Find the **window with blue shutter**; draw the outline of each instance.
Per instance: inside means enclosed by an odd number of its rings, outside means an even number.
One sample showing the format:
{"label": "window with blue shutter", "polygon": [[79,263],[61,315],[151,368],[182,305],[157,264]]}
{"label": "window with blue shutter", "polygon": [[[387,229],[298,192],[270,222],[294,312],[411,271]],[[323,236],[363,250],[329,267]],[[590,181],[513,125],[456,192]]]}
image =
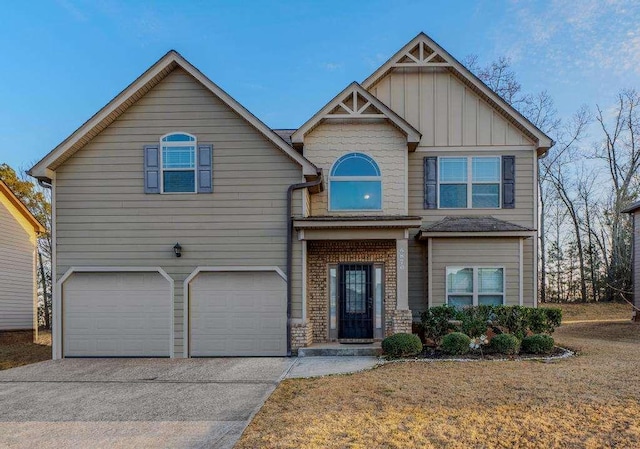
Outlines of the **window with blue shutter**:
{"label": "window with blue shutter", "polygon": [[196,136],[182,132],[174,132],[161,137],[158,145],[148,145],[144,147],[144,188],[145,193],[212,193],[212,169],[213,147],[209,145],[198,145]]}

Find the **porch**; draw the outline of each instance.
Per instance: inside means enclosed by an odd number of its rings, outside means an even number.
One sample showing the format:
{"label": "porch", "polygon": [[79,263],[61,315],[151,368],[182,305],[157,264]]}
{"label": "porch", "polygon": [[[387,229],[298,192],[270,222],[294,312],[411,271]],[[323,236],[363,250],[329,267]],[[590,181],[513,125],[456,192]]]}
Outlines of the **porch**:
{"label": "porch", "polygon": [[[409,229],[419,227],[422,220],[418,217],[379,216],[374,217],[316,217],[294,220],[294,226],[303,245],[303,317],[292,325],[292,349],[312,347],[311,351],[302,351],[307,355],[313,353],[328,353],[351,355],[358,352],[379,353],[379,342],[388,335],[401,332],[411,332],[412,318],[408,303],[408,275],[407,264]],[[377,345],[360,345],[378,341]],[[332,344],[326,347],[317,344]]]}

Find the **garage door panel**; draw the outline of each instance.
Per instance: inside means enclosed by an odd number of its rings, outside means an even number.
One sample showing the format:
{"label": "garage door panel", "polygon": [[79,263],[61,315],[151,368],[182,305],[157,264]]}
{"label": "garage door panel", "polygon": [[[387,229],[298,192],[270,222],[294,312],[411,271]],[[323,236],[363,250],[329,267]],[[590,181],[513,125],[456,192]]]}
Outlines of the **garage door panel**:
{"label": "garage door panel", "polygon": [[170,355],[171,335],[171,321],[173,306],[169,282],[158,273],[74,273],[63,285],[63,350],[65,356],[93,356],[100,357],[123,356],[155,356],[162,357]]}
{"label": "garage door panel", "polygon": [[190,356],[253,356],[257,355],[272,356],[286,355],[286,282],[275,272],[223,272],[201,273],[190,284]]}

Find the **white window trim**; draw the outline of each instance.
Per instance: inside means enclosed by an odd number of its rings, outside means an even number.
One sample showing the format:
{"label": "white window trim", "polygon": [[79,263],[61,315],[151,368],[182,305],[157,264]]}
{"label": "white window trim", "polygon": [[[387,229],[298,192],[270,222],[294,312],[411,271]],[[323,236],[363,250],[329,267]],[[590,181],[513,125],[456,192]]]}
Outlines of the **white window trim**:
{"label": "white window trim", "polygon": [[[198,150],[197,137],[194,135],[186,132],[178,131],[174,131],[161,136],[159,140],[160,176],[160,194],[173,195],[193,194],[197,193],[198,181]],[[170,146],[166,144],[171,144],[172,147],[194,147],[194,168],[168,168],[167,171],[194,171],[194,192],[164,192],[164,173],[165,171],[163,157],[163,146]],[[163,142],[163,139],[174,134],[182,134],[193,138],[193,141]]]}
{"label": "white window trim", "polygon": [[[354,151],[354,152],[347,153],[337,158],[332,165],[329,171],[327,194],[327,210],[330,212],[379,212],[383,210],[384,190],[384,186],[382,180],[382,171],[375,158],[368,154]],[[331,206],[331,187],[332,181],[380,181],[380,209],[333,209]],[[370,158],[376,165],[381,174],[378,176],[335,176],[331,175],[336,165],[343,157],[353,153],[357,153],[362,154]]]}
{"label": "white window trim", "polygon": [[[498,155],[484,155],[480,156],[441,156],[437,157],[437,168],[438,172],[437,181],[437,205],[438,209],[449,210],[466,210],[470,209],[479,210],[497,210],[502,209],[502,156]],[[467,207],[441,207],[440,202],[441,198],[440,189],[440,185],[459,184],[466,184],[463,182],[441,182],[440,167],[440,161],[443,159],[464,159],[467,158],[467,179],[466,183],[467,199]],[[496,184],[496,181],[473,181],[473,165],[472,161],[474,157],[477,158],[497,158],[499,161],[499,179],[497,183],[499,187],[498,200],[498,207],[473,207],[472,202],[473,197],[472,188],[474,184]]]}
{"label": "white window trim", "polygon": [[[468,296],[472,296],[472,306],[478,306],[478,297],[484,295],[491,295],[493,296],[502,295],[502,305],[506,305],[506,269],[504,266],[494,265],[476,265],[472,266],[445,266],[445,303],[449,306],[449,295]],[[503,287],[503,292],[493,292],[489,293],[485,292],[480,294],[478,290],[478,269],[482,268],[493,269],[502,269],[503,279],[502,285]],[[449,291],[448,278],[448,271],[456,269],[473,269],[472,286],[472,293],[458,293]]]}

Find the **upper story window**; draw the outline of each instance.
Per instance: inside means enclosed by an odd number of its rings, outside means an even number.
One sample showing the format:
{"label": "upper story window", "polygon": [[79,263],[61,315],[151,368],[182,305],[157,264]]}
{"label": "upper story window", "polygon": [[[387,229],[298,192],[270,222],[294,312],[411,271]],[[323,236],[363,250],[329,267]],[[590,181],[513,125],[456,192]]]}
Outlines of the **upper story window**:
{"label": "upper story window", "polygon": [[334,164],[331,170],[329,180],[329,210],[334,211],[363,210],[382,210],[382,181],[380,169],[375,161],[370,157],[361,153],[350,153],[339,158]]}
{"label": "upper story window", "polygon": [[183,133],[173,133],[163,136],[160,140],[161,152],[161,184],[163,193],[191,193],[196,192],[197,142],[195,137],[189,134]]}
{"label": "upper story window", "polygon": [[439,190],[438,195],[440,208],[500,208],[501,176],[501,157],[477,157],[439,157]]}

